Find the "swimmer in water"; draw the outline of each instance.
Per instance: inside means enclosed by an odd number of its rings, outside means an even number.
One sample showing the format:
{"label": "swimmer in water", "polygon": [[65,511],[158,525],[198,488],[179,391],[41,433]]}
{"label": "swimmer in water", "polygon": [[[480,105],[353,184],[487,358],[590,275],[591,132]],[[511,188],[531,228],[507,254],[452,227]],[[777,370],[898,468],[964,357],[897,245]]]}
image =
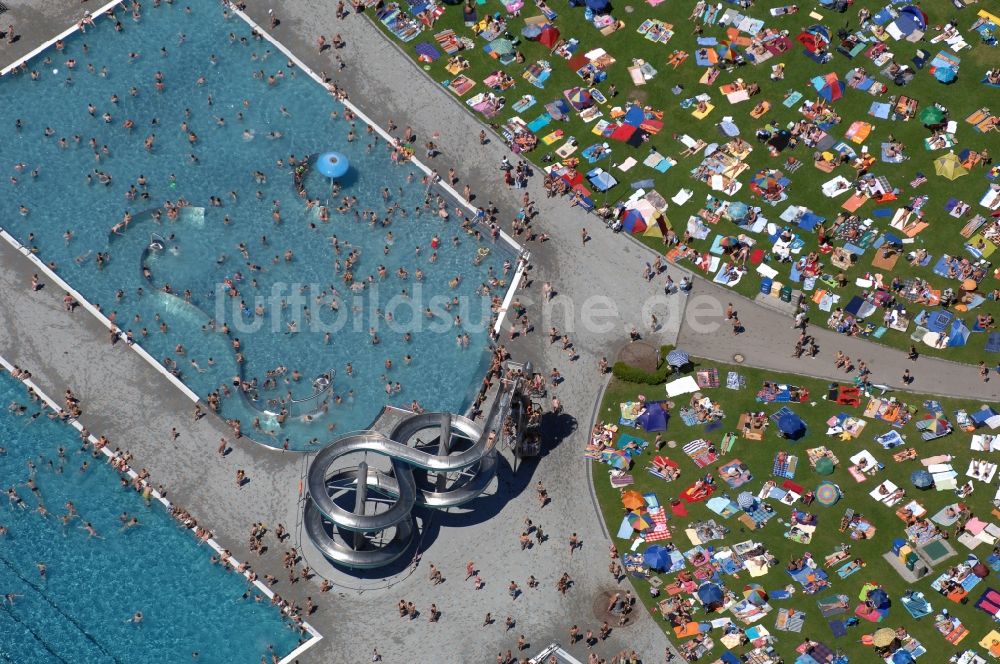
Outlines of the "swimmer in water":
{"label": "swimmer in water", "polygon": [[130,618],[125,621],[127,623],[132,623],[137,625],[141,623],[143,619],[143,615],[141,611],[136,611]]}

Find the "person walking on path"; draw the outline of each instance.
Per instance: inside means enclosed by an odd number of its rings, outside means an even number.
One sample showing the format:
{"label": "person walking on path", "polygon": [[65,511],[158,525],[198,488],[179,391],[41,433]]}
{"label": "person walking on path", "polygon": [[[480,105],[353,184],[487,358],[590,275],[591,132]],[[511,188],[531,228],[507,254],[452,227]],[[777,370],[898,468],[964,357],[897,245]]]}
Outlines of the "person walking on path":
{"label": "person walking on path", "polygon": [[547,490],[540,480],[536,485],[536,489],[541,508],[543,508],[548,504],[549,500]]}
{"label": "person walking on path", "polygon": [[980,361],[978,365],[979,369],[979,374],[983,382],[985,383],[989,381],[989,369],[985,361]]}
{"label": "person walking on path", "polygon": [[568,542],[569,546],[569,553],[571,557],[575,550],[581,546],[582,546],[580,541],[575,531],[570,537]]}

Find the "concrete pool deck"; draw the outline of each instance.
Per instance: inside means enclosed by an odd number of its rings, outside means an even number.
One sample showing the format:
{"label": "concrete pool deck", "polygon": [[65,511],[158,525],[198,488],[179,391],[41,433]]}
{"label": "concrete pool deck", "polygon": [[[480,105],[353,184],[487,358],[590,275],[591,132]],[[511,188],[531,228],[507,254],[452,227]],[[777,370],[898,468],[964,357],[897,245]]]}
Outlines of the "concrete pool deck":
{"label": "concrete pool deck", "polygon": [[[557,366],[567,380],[556,391],[566,412],[551,426],[558,443],[537,463],[527,463],[517,476],[501,471],[498,500],[487,497],[481,507],[493,517],[458,528],[444,527],[423,555],[420,568],[388,589],[355,592],[340,588],[320,595],[318,579],[289,587],[273,538],[268,538],[272,551],[258,559],[244,545],[251,523],[283,523],[299,536],[299,487],[308,458],[237,441],[226,460],[214,454],[218,439],[231,431],[213,415],[194,423],[191,402],[162,376],[123,345],[109,347],[106,329],[84,311],[67,315],[61,304],[62,293],[50,283],[40,292],[30,291],[31,264],[8,247],[0,244],[0,354],[33,372],[35,382],[52,395],[70,387],[83,399],[83,424],[136,454],[136,466],[149,468],[155,481],[169,488],[168,498],[191,510],[239,560],[250,560],[260,575],[270,573],[282,580],[274,590],[301,605],[310,595],[320,608],[309,620],[325,638],[299,659],[306,661],[367,661],[376,646],[388,662],[436,661],[446,652],[452,661],[483,662],[514,646],[523,632],[535,648],[553,642],[566,643],[569,626],[596,630],[603,618],[598,606],[616,587],[606,573],[608,539],[589,493],[589,466],[579,453],[604,384],[595,367],[601,355],[611,359],[631,325],[648,334],[648,314],[640,310],[646,299],[661,293],[662,284],[643,282],[640,269],[652,254],[645,248],[606,232],[598,220],[568,208],[564,200],[546,199],[535,177],[528,189],[541,208],[538,224],[552,235],[552,242],[531,244],[534,287],[517,295],[529,310],[536,332],[504,343],[518,360],[530,360],[543,372]],[[453,164],[483,201],[492,200],[508,213],[517,209],[520,193],[500,184],[495,166],[506,149],[496,141],[479,147],[479,123],[418,69],[368,21],[355,15],[342,22],[334,17],[335,5],[292,0],[279,6],[280,25],[272,33],[316,71],[336,72],[331,54],[317,55],[314,43],[319,33],[341,32],[348,44],[340,53],[348,67],[335,77],[376,122],[413,126],[420,142],[436,131],[443,154],[429,163],[441,173]],[[785,359],[784,347],[774,353],[775,340],[794,339],[788,319],[698,281],[694,292],[740,303],[741,317],[751,334],[746,340],[750,363]],[[687,300],[675,295],[656,310],[664,325],[654,336],[666,343],[680,338],[692,354],[728,360],[735,349],[729,333],[699,334],[681,322]],[[589,296],[607,296],[618,309],[607,331],[589,329],[557,302],[542,312],[538,283],[551,280],[556,290],[579,305]],[[918,390],[923,382],[955,395],[988,398],[973,368],[923,359],[916,365]],[[634,625],[616,631],[596,649],[603,657],[633,647],[648,661],[658,661],[668,640],[642,612]],[[878,357],[874,371],[896,361],[893,351],[858,340],[824,336],[826,358],[841,347],[853,357]],[[40,14],[37,41],[45,41],[79,18],[80,4],[59,1],[66,14]],[[399,598],[414,602],[425,614],[433,601],[443,613],[440,623],[400,621],[394,609]],[[523,553],[517,541],[525,516],[543,527],[550,541]],[[568,328],[581,358],[570,363],[560,346],[545,341],[549,325]],[[512,603],[504,590],[511,579],[524,588],[531,573],[543,584]],[[477,593],[463,580],[465,561],[474,559],[487,585]],[[563,571],[571,573],[576,585],[565,598],[555,592],[554,582]],[[531,487],[539,479],[547,486],[553,503],[540,510]],[[426,577],[429,562],[439,566],[448,582],[432,587]],[[792,364],[789,371],[825,371],[829,361]],[[570,560],[565,543],[574,531],[585,544]],[[251,482],[240,491],[233,482],[236,468],[244,468]],[[267,26],[266,5],[253,5],[250,15]],[[506,635],[502,623],[508,613],[519,621]],[[580,226],[591,228],[592,240],[581,246]],[[487,610],[500,624],[480,627]],[[181,431],[176,444],[168,442],[171,426]],[[569,650],[584,660],[586,649],[579,645]],[[669,273],[677,280],[686,272],[672,266]],[[31,0],[27,5],[47,8],[49,4]]]}
{"label": "concrete pool deck", "polygon": [[[136,454],[135,466],[149,468],[156,484],[166,485],[169,499],[189,509],[239,559],[251,561],[259,575],[272,574],[281,579],[275,591],[302,606],[310,595],[320,608],[309,620],[325,638],[300,661],[357,661],[377,646],[388,661],[432,661],[445,651],[458,661],[480,662],[514,647],[518,635],[524,633],[534,646],[565,640],[570,625],[596,630],[604,616],[597,607],[617,588],[606,575],[606,539],[588,490],[589,469],[565,437],[580,427],[586,429],[601,382],[595,379],[595,356],[583,351],[583,360],[563,369],[569,380],[558,394],[580,419],[559,418],[564,440],[539,464],[526,463],[515,478],[505,469],[499,479],[500,500],[492,499],[493,518],[459,528],[443,528],[421,558],[440,567],[449,581],[437,590],[427,582],[424,568],[396,583],[391,590],[369,590],[361,594],[339,588],[322,596],[317,579],[289,587],[272,537],[270,553],[258,559],[245,549],[246,535],[254,522],[283,523],[299,536],[300,499],[297,488],[304,475],[308,457],[267,449],[239,440],[224,460],[214,453],[220,436],[230,436],[230,430],[213,415],[194,422],[191,401],[154,368],[122,345],[110,347],[106,327],[84,310],[70,315],[63,310],[60,289],[46,279],[42,291],[32,292],[29,281],[36,267],[4,243],[0,250],[0,354],[33,372],[36,384],[53,395],[70,388],[83,400],[82,424]],[[641,613],[638,625],[617,630],[597,651],[610,654],[629,647],[644,653],[662,652],[667,640]],[[422,618],[397,629],[395,603],[400,597],[414,602],[426,614],[432,601],[443,613],[440,623],[432,625]],[[527,515],[547,531],[548,541],[523,554],[516,539]],[[466,560],[475,560],[487,584],[482,591],[473,592],[470,583],[459,589]],[[511,604],[505,586],[513,578],[524,588],[529,574],[535,575],[542,585]],[[565,354],[548,349],[524,354],[539,366],[564,364]],[[530,485],[540,479],[550,488],[552,504],[540,511]],[[518,620],[515,630],[503,634],[503,626],[480,627],[487,610],[502,623],[508,613]],[[618,298],[622,309],[637,308],[643,298],[656,292],[652,286]],[[565,598],[554,591],[555,580],[567,570],[576,584]],[[575,531],[585,544],[570,560],[565,541]],[[628,322],[616,315],[613,338],[621,338],[625,325],[642,324],[638,317]],[[245,469],[250,480],[244,489],[235,488],[235,469]],[[597,338],[573,335],[580,348],[599,348]],[[660,332],[666,340],[677,334],[676,316]],[[520,360],[523,341],[509,345]],[[55,19],[50,34],[62,32],[61,19]],[[173,426],[181,433],[175,444],[169,440]],[[531,346],[540,333],[526,339]]]}

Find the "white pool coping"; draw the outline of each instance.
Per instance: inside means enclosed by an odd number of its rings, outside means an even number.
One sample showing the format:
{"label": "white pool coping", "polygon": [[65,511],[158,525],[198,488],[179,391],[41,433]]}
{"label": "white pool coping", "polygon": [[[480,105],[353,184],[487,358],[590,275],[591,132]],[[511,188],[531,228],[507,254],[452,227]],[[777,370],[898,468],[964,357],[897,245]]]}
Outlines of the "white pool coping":
{"label": "white pool coping", "polygon": [[[517,242],[500,227],[499,232],[500,238],[514,250],[518,257],[517,268],[510,282],[492,332],[498,334],[523,273],[530,254]],[[322,78],[286,47],[241,10],[230,5],[229,11],[242,19],[276,48],[300,69],[325,89],[330,90]],[[396,139],[348,99],[337,99],[337,102],[349,109],[361,120],[374,129],[383,140],[390,144],[394,143]],[[448,183],[441,179],[434,183],[445,190],[454,200],[458,202],[474,215],[478,209]],[[426,175],[433,177],[433,170],[423,163],[414,155],[408,160]]]}
{"label": "white pool coping", "polygon": [[[81,20],[66,30],[40,45],[24,56],[20,59],[0,70],[0,76],[4,76],[13,70],[45,50],[57,41],[65,38],[80,29],[80,22],[84,19],[81,16]],[[98,9],[94,13],[90,13],[90,17],[95,19],[103,15],[110,9],[117,5],[125,5],[125,0],[112,0]]]}
{"label": "white pool coping", "polygon": [[[290,664],[305,651],[320,641],[323,637],[309,622],[303,622],[302,627],[311,635],[309,639],[280,660],[279,664]],[[64,411],[61,407],[30,379],[15,379],[30,388],[56,413]],[[149,489],[150,495],[161,503],[169,512],[171,503],[147,481],[143,481],[143,485]],[[275,593],[258,579],[252,582],[256,589],[269,599],[273,598]],[[214,538],[203,539],[220,557],[224,552],[224,548]],[[0,366],[13,376],[14,367],[0,354]],[[242,563],[230,554],[227,560],[228,564],[234,573]],[[72,418],[65,421],[79,432],[83,431],[84,427],[77,419]],[[114,453],[106,446],[100,449],[109,460],[114,458]],[[126,473],[134,481],[139,475],[129,467]],[[93,445],[97,444],[98,438],[91,433],[87,440]],[[241,575],[249,580],[249,574],[245,572]]]}
{"label": "white pool coping", "polygon": [[[0,225],[0,237],[13,248],[31,261],[34,267],[70,295],[106,328],[111,331],[113,323],[94,305],[16,239]],[[527,263],[530,254],[501,228],[500,236],[518,255],[517,267],[510,282],[493,327],[493,336],[498,335]],[[328,89],[321,77],[247,15],[230,5],[228,10],[243,20],[277,48],[291,61],[321,86]],[[201,401],[199,395],[163,366],[138,343],[133,343],[129,346],[195,404]],[[22,58],[0,70],[1,77],[41,53],[56,42],[80,30],[80,21],[58,35],[40,45]],[[349,109],[370,126],[385,140],[390,143],[394,140],[392,136],[347,99],[337,101]],[[475,213],[475,207],[446,182],[440,180],[436,183],[469,211]],[[124,0],[112,0],[90,15],[95,20],[103,17],[110,8],[124,4]],[[434,172],[414,156],[409,160],[429,177]],[[248,438],[260,446],[280,452],[285,450]]]}

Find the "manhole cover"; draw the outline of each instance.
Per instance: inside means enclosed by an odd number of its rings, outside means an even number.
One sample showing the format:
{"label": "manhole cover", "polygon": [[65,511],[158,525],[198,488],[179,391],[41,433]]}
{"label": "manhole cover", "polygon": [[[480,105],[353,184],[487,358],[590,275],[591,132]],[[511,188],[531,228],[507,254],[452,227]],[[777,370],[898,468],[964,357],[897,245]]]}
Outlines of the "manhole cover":
{"label": "manhole cover", "polygon": [[733,361],[739,364],[741,364],[745,361],[745,357],[742,353],[738,353],[733,355]]}

